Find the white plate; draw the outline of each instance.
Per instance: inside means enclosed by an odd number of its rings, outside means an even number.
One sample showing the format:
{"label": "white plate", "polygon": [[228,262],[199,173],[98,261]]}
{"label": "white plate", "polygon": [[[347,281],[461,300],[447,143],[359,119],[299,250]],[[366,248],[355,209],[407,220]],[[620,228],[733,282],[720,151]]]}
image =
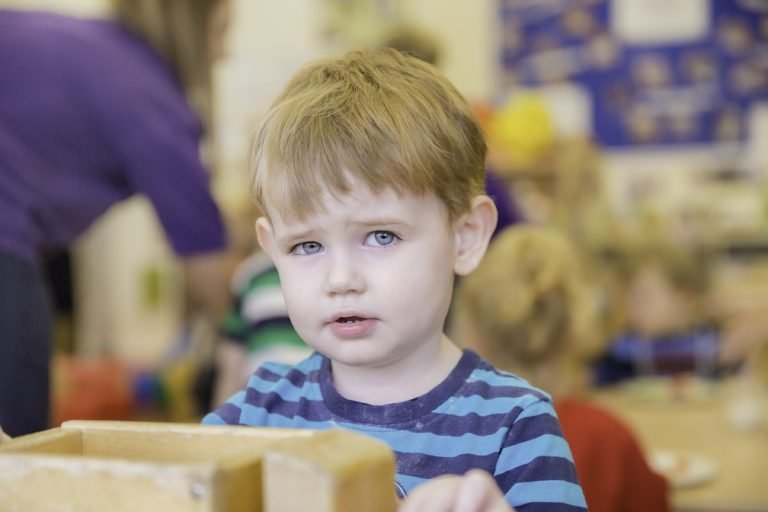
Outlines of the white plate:
{"label": "white plate", "polygon": [[649,463],[654,470],[666,477],[671,487],[678,488],[691,487],[706,484],[715,478],[717,474],[717,464],[711,459],[702,455],[682,452],[663,450],[658,450],[651,453]]}

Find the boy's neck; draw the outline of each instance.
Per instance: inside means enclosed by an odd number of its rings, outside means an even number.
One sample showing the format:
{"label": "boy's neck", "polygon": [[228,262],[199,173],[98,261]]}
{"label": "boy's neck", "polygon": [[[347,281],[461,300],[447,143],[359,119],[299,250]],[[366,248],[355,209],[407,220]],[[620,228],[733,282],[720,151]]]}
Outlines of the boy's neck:
{"label": "boy's neck", "polygon": [[331,360],[333,383],[336,391],[346,399],[373,405],[382,405],[403,402],[424,395],[444,381],[456,366],[462,355],[462,351],[443,334],[438,343],[433,346],[429,346],[405,359],[378,368],[346,366]]}

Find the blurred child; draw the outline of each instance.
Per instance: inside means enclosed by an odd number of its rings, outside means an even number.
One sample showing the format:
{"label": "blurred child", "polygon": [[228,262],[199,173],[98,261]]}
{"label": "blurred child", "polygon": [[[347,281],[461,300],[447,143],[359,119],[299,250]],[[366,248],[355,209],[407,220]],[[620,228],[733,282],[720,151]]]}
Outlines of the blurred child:
{"label": "blurred child", "polygon": [[483,189],[486,144],[472,108],[432,65],[390,49],[355,52],[306,66],[292,79],[272,107],[254,143],[254,196],[260,216],[256,223],[259,242],[277,267],[289,315],[296,331],[317,352],[297,365],[264,364],[244,388],[204,419],[204,423],[325,429],[344,428],[365,433],[388,443],[397,457],[396,487],[401,498],[413,494],[400,510],[452,511],[462,503],[462,511],[543,510],[586,510],[569,450],[546,394],[515,377],[498,371],[471,351],[461,351],[443,332],[456,275],[468,275],[482,258],[496,223],[496,208]]}
{"label": "blurred child", "polygon": [[609,384],[635,377],[666,376],[691,374],[701,377],[714,377],[728,369],[719,363],[719,338],[717,329],[710,320],[708,310],[710,290],[711,266],[707,255],[675,244],[651,238],[619,252],[617,266],[625,288],[625,329],[594,364],[597,384]]}
{"label": "blurred child", "polygon": [[499,368],[511,371],[553,394],[554,406],[572,451],[589,510],[593,512],[668,510],[666,480],[650,469],[632,432],[610,413],[584,400],[580,395],[588,386],[587,360],[597,347],[597,312],[595,294],[580,264],[581,256],[569,240],[555,229],[522,226],[508,229],[495,239],[477,270],[467,277],[460,286],[457,310],[461,319],[459,324],[471,346]]}
{"label": "blurred child", "polygon": [[217,406],[246,384],[251,374],[266,361],[294,364],[308,356],[312,352],[292,327],[283,296],[277,271],[268,255],[262,252],[255,252],[238,265],[233,278],[233,304],[221,327],[222,338],[217,345],[215,379],[212,401],[212,406]]}

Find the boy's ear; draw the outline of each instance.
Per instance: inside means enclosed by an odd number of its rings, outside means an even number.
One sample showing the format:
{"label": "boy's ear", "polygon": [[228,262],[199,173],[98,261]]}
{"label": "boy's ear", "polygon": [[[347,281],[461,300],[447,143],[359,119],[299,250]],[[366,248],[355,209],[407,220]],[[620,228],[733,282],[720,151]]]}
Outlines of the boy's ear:
{"label": "boy's ear", "polygon": [[258,242],[262,248],[270,257],[274,262],[274,256],[275,246],[273,229],[270,221],[265,217],[259,217],[255,223],[255,228]]}
{"label": "boy's ear", "polygon": [[491,198],[485,195],[475,197],[472,201],[470,210],[454,222],[454,232],[456,243],[456,252],[454,266],[454,272],[459,275],[467,275],[475,269],[483,258],[496,225],[498,216],[496,207]]}

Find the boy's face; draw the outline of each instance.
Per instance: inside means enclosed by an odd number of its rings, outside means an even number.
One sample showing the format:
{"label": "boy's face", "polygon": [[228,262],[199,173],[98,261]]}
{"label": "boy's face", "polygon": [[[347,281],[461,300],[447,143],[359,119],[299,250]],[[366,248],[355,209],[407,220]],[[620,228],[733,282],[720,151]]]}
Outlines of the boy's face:
{"label": "boy's face", "polygon": [[257,220],[258,239],[271,256],[279,272],[287,307],[295,329],[309,345],[339,363],[352,366],[381,367],[404,360],[420,351],[428,351],[440,342],[444,322],[450,302],[460,239],[443,203],[432,194],[422,197],[400,196],[388,188],[377,194],[353,180],[353,192],[338,199],[325,192],[325,211],[310,216],[304,221],[287,222],[268,207],[271,221],[264,218]]}

